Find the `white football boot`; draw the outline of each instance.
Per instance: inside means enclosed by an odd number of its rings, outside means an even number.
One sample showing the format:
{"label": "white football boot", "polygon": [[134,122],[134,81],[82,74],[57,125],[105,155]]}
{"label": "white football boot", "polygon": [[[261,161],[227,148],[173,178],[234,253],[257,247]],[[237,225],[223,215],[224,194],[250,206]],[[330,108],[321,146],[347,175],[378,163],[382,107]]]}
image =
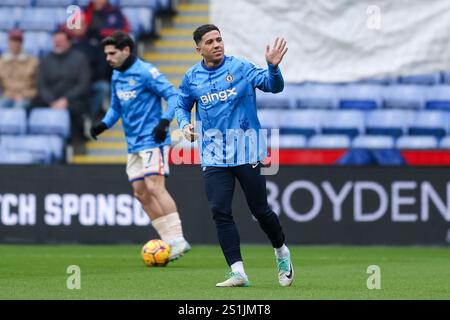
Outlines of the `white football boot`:
{"label": "white football boot", "polygon": [[291,285],[294,280],[294,270],[290,257],[290,255],[288,255],[282,258],[278,259],[277,260],[277,267],[279,284],[284,287],[289,286]]}
{"label": "white football boot", "polygon": [[191,250],[191,247],[187,241],[183,238],[182,239],[173,241],[168,243],[171,247],[169,258],[169,261],[173,261],[181,257],[182,256],[190,250]]}
{"label": "white football boot", "polygon": [[231,272],[226,275],[227,280],[224,281],[216,284],[216,287],[246,287],[250,286],[250,284],[247,275],[237,272]]}

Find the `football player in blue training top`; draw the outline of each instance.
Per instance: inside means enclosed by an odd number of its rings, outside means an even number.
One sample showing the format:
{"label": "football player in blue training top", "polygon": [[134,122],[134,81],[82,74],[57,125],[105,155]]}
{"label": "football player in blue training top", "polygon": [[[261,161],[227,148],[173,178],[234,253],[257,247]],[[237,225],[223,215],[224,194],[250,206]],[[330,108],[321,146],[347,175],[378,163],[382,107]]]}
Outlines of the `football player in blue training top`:
{"label": "football player in blue training top", "polygon": [[[175,202],[165,187],[165,178],[169,173],[169,152],[171,141],[168,132],[170,123],[173,118],[177,101],[177,92],[169,81],[152,64],[141,60],[132,54],[134,42],[128,34],[121,31],[117,31],[102,40],[107,62],[114,68],[111,84],[111,98],[110,107],[102,121],[91,128],[91,136],[95,139],[104,131],[111,128],[121,117],[128,148],[128,156],[126,172],[129,180],[132,185],[135,197],[139,200],[161,238],[171,246],[170,260],[176,259],[189,250],[190,246],[184,238],[180,219]],[[167,101],[167,110],[162,114],[161,97]]]}
{"label": "football player in blue training top", "polygon": [[[224,282],[216,283],[216,287],[232,287],[249,286],[249,281],[244,269],[240,249],[240,238],[232,216],[232,200],[236,177],[244,191],[250,210],[274,247],[277,264],[278,279],[281,286],[290,286],[295,278],[289,251],[285,244],[285,237],[277,215],[272,210],[267,203],[266,180],[262,174],[260,161],[267,156],[267,147],[257,133],[261,128],[257,115],[255,93],[255,88],[268,92],[277,93],[283,90],[284,82],[278,65],[287,51],[286,40],[277,38],[273,47],[267,46],[265,54],[268,65],[267,69],[260,68],[245,60],[224,55],[224,43],[219,30],[215,25],[208,24],[198,27],[193,33],[196,49],[203,59],[187,71],[180,86],[176,116],[185,137],[190,141],[199,140],[205,190],[216,225],[220,245],[231,271]],[[196,129],[190,122],[191,110],[196,103]],[[253,136],[253,142],[244,142]]]}

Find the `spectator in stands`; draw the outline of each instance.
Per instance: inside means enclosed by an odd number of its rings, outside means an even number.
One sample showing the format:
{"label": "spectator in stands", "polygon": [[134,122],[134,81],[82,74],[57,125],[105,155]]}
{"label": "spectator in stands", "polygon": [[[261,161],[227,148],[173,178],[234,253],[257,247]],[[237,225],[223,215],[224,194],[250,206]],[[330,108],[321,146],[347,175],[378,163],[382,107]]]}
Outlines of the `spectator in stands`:
{"label": "spectator in stands", "polygon": [[38,75],[39,97],[39,102],[54,109],[68,109],[70,113],[72,126],[72,138],[73,142],[84,141],[85,138],[83,133],[84,123],[83,117],[88,109],[88,100],[90,81],[90,68],[87,60],[84,54],[72,48],[70,36],[64,31],[58,29],[53,36],[53,51],[43,58],[40,65]]}
{"label": "spectator in stands", "polygon": [[108,0],[92,0],[84,10],[82,28],[75,33],[79,41],[75,46],[84,52],[88,58],[92,72],[91,101],[90,117],[96,121],[104,116],[103,106],[109,95],[110,81],[112,73],[112,68],[107,64],[101,43],[102,39],[110,35],[117,30],[129,32],[129,24],[125,16],[118,7],[111,5]]}
{"label": "spectator in stands", "polygon": [[31,101],[37,94],[36,79],[38,64],[38,60],[31,56],[22,52],[23,34],[21,30],[16,29],[9,31],[9,52],[3,54],[0,60],[0,87],[3,93],[0,97],[0,108],[7,108],[11,107],[18,108],[29,108]]}

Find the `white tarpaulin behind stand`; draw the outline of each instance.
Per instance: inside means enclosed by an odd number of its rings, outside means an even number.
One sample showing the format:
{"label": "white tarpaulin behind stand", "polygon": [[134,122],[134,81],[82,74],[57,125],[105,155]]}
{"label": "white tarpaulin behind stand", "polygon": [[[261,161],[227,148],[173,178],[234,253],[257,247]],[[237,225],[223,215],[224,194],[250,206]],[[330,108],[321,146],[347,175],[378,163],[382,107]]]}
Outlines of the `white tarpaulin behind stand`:
{"label": "white tarpaulin behind stand", "polygon": [[240,56],[252,61],[261,66],[265,65],[264,53],[266,44],[272,43],[276,36],[284,36],[288,41],[289,50],[281,66],[285,80],[289,82],[315,81],[334,82],[359,80],[363,78],[418,74],[444,70],[450,70],[450,0],[273,0],[211,0],[211,22],[220,28],[224,39],[226,54]]}

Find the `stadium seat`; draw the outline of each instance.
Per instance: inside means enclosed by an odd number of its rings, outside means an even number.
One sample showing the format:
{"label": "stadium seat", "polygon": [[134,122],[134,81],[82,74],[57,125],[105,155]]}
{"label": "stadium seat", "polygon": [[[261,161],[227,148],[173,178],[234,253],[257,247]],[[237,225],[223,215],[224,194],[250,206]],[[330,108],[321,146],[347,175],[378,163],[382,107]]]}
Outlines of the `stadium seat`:
{"label": "stadium seat", "polygon": [[[81,7],[85,7],[89,4],[90,0],[77,0],[77,5]],[[109,2],[112,3],[112,1]]]}
{"label": "stadium seat", "polygon": [[425,96],[425,92],[423,86],[411,85],[393,85],[382,88],[382,93],[383,105],[385,108],[404,109],[419,109],[423,108],[424,104]]}
{"label": "stadium seat", "polygon": [[310,138],[307,144],[308,148],[325,149],[338,149],[349,148],[351,144],[350,138],[346,135],[315,135]]}
{"label": "stadium seat", "polygon": [[67,7],[73,4],[77,4],[77,1],[75,0],[34,0],[35,2],[35,6],[38,7]]}
{"label": "stadium seat", "polygon": [[158,0],[157,2],[158,7],[158,11],[163,11],[172,10],[172,11],[176,9],[176,4],[177,6],[178,1],[172,0]]}
{"label": "stadium seat", "polygon": [[432,136],[403,136],[397,139],[396,146],[399,149],[436,149],[438,146],[438,141],[436,137]]}
{"label": "stadium seat", "polygon": [[57,135],[49,135],[44,137],[48,140],[48,143],[50,146],[51,151],[53,160],[60,161],[64,161],[65,153],[65,143],[63,138]]}
{"label": "stadium seat", "polygon": [[32,5],[34,0],[1,0],[1,6],[5,7],[9,6],[16,7],[27,7]]}
{"label": "stadium seat", "polygon": [[373,135],[388,135],[396,137],[406,134],[409,127],[411,125],[414,118],[415,111],[411,110],[403,110],[386,109],[382,110],[376,110],[368,112],[367,116],[366,127],[366,133]]}
{"label": "stadium seat", "polygon": [[391,77],[386,77],[384,78],[372,78],[362,79],[356,82],[356,83],[363,84],[383,85],[391,85],[397,83],[397,78]]}
{"label": "stadium seat", "polygon": [[27,126],[26,125],[27,121],[26,120],[26,111],[22,109],[0,109],[0,134],[25,134]]}
{"label": "stadium seat", "polygon": [[441,80],[443,84],[449,85],[450,83],[450,71],[443,71],[445,72],[441,72]]}
{"label": "stadium seat", "polygon": [[441,74],[438,72],[434,73],[424,74],[419,75],[403,76],[399,77],[399,82],[402,84],[406,84],[427,85],[435,85],[440,83],[441,79]]}
{"label": "stadium seat", "polygon": [[351,137],[361,134],[365,131],[365,115],[363,111],[357,110],[338,110],[334,111],[329,111],[324,114],[321,125],[321,129],[322,133],[327,134],[345,134]]}
{"label": "stadium seat", "polygon": [[7,51],[8,51],[8,34],[5,32],[0,32],[0,54],[2,54]]}
{"label": "stadium seat", "polygon": [[24,33],[24,37],[23,50],[27,53],[31,54],[35,56],[42,56],[52,50],[52,37],[50,33],[46,32],[37,32],[29,31]]}
{"label": "stadium seat", "polygon": [[45,8],[41,7],[39,8],[25,8],[23,11],[19,21],[19,27],[26,31],[42,31],[53,32],[58,25],[66,21],[67,15],[65,8]]}
{"label": "stadium seat", "polygon": [[433,135],[437,137],[442,137],[446,135],[449,131],[449,113],[442,111],[420,111],[416,112],[412,123],[409,129],[409,135]]}
{"label": "stadium seat", "polygon": [[5,164],[32,164],[36,163],[35,159],[32,153],[31,152],[21,151],[17,151],[17,152],[0,148],[0,164],[4,165]]}
{"label": "stadium seat", "polygon": [[64,138],[68,138],[70,135],[70,121],[69,112],[66,110],[55,110],[47,108],[36,108],[31,111],[29,120],[28,124],[29,128],[29,132],[33,134],[53,134],[58,135]]}
{"label": "stadium seat", "polygon": [[439,143],[439,147],[442,149],[450,149],[450,136],[446,136],[442,138]]}
{"label": "stadium seat", "polygon": [[148,7],[130,7],[128,8],[123,8],[122,10],[127,19],[130,24],[132,33],[137,37],[142,33],[146,34],[150,34],[154,32],[155,20],[155,14],[153,10]]}
{"label": "stadium seat", "polygon": [[339,108],[344,109],[354,109],[367,110],[376,109],[380,107],[382,102],[381,95],[381,86],[377,85],[363,84],[350,84],[341,87],[339,91]]}
{"label": "stadium seat", "polygon": [[445,110],[450,111],[450,85],[439,85],[437,86],[433,86],[428,88],[426,92],[426,96],[425,109],[434,110]]}
{"label": "stadium seat", "polygon": [[307,144],[307,140],[305,136],[301,135],[280,135],[279,146],[281,148],[305,148]]}
{"label": "stadium seat", "polygon": [[298,86],[286,86],[282,92],[275,94],[268,92],[263,92],[259,90],[256,91],[256,97],[257,107],[260,108],[276,109],[295,108],[297,90],[296,90]]}
{"label": "stadium seat", "polygon": [[280,127],[280,112],[276,110],[264,109],[262,110],[258,110],[257,114],[262,128],[273,129],[279,129]]}
{"label": "stadium seat", "polygon": [[21,136],[1,136],[1,144],[4,149],[15,152],[28,152],[32,154],[34,159],[34,162],[39,163],[50,164],[53,159],[53,148],[49,138],[46,136],[23,135]]}
{"label": "stadium seat", "polygon": [[22,14],[23,8],[15,6],[16,7],[0,7],[0,31],[3,31],[8,32],[15,27],[17,27],[18,20],[19,20]]}
{"label": "stadium seat", "polygon": [[[92,0],[73,0],[76,1],[76,5],[77,5],[81,7],[86,7],[89,3]],[[114,6],[119,6],[120,4],[120,0],[109,0],[109,3]],[[153,1],[155,0],[151,0]]]}
{"label": "stadium seat", "polygon": [[362,135],[354,138],[352,142],[352,147],[354,148],[377,149],[390,149],[394,148],[395,145],[394,138],[390,136],[380,136],[376,135],[374,136],[366,135]]}
{"label": "stadium seat", "polygon": [[280,134],[299,134],[304,135],[308,137],[312,135],[320,133],[320,126],[321,120],[325,113],[325,110],[317,110],[307,109],[305,110],[285,110],[279,111],[280,127]]}
{"label": "stadium seat", "polygon": [[297,104],[297,108],[317,108],[332,109],[337,108],[338,102],[338,92],[340,86],[336,85],[326,84],[316,84],[313,83],[309,84],[305,84],[298,87]]}
{"label": "stadium seat", "polygon": [[148,7],[154,9],[159,9],[160,3],[158,3],[162,1],[158,0],[120,0],[120,6],[123,7]]}

